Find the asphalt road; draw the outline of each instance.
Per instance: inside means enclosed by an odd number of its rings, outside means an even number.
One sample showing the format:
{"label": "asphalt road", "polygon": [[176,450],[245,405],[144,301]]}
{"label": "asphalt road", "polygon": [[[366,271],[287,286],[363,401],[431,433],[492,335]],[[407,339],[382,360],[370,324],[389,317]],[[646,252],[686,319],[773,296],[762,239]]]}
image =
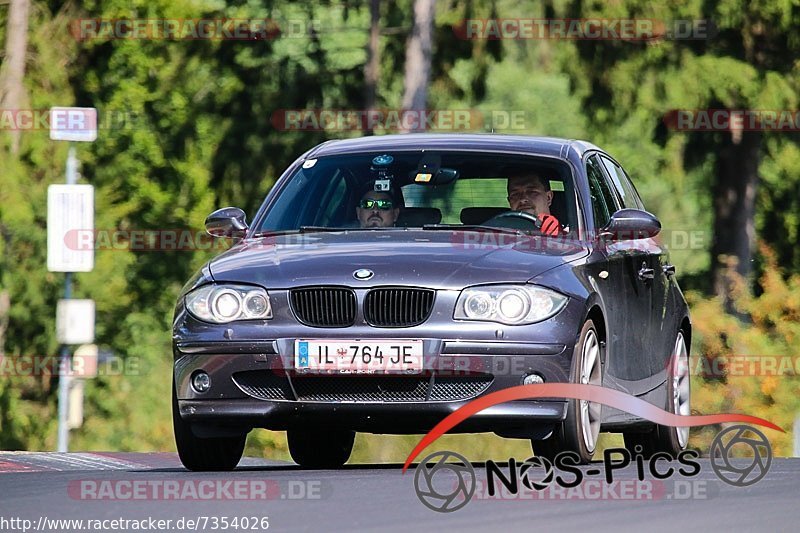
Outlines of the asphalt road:
{"label": "asphalt road", "polygon": [[[800,459],[774,459],[765,478],[750,487],[734,487],[720,481],[707,460],[700,459],[700,473],[694,478],[677,477],[660,482],[647,475],[644,482],[638,482],[635,464],[614,472],[615,482],[608,486],[602,475],[588,472],[602,469],[602,463],[582,467],[586,480],[574,489],[554,488],[553,484],[540,492],[521,488],[516,498],[500,500],[487,497],[485,464],[474,463],[477,490],[465,507],[445,514],[428,509],[416,495],[413,469],[403,475],[400,465],[349,465],[338,471],[301,470],[295,465],[245,458],[234,473],[190,473],[182,468],[174,454],[128,454],[0,452],[0,530],[5,531],[52,531],[153,529],[163,525],[163,530],[223,531],[227,521],[227,531],[274,531],[389,531],[474,530],[643,531],[796,531],[800,525]],[[432,482],[439,491],[456,488],[456,478],[444,472]],[[83,520],[83,524],[55,522],[70,519]],[[144,522],[112,522],[120,519]]]}

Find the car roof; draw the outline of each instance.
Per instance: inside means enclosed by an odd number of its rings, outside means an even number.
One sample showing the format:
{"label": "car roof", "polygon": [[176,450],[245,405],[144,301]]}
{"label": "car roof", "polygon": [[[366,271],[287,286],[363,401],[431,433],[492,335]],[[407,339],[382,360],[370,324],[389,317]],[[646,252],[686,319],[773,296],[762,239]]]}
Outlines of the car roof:
{"label": "car roof", "polygon": [[369,136],[349,139],[328,141],[312,149],[305,158],[320,157],[369,151],[413,149],[495,151],[522,152],[566,158],[569,149],[573,149],[580,158],[586,150],[600,150],[595,146],[585,141],[548,137],[541,137],[517,135],[487,134],[404,134]]}

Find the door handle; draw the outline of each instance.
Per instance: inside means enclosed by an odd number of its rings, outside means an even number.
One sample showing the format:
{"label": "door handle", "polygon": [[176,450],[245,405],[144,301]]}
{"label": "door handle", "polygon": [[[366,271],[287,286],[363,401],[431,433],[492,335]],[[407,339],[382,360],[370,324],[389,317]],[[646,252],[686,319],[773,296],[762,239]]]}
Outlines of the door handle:
{"label": "door handle", "polygon": [[638,276],[641,280],[646,282],[653,280],[655,276],[654,269],[648,268],[646,263],[644,261],[641,268],[638,272]]}
{"label": "door handle", "polygon": [[669,264],[662,266],[662,269],[665,275],[670,276],[670,277],[675,275],[676,271],[676,267],[673,265]]}

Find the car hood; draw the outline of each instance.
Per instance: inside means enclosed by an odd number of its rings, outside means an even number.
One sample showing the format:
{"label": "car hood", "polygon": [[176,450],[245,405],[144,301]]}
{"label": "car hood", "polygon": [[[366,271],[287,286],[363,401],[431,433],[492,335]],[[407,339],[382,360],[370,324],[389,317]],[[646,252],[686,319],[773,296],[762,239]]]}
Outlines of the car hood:
{"label": "car hood", "polygon": [[[367,287],[385,285],[423,286],[440,289],[457,289],[466,285],[502,282],[524,282],[551,269],[586,256],[589,249],[574,240],[567,244],[539,237],[525,237],[504,232],[398,230],[375,231],[352,230],[332,233],[325,232],[280,234],[241,242],[210,262],[210,271],[215,281],[253,283],[269,288],[278,289],[310,285],[343,285]],[[369,269],[375,274],[366,281],[355,280],[354,273],[357,269]]]}

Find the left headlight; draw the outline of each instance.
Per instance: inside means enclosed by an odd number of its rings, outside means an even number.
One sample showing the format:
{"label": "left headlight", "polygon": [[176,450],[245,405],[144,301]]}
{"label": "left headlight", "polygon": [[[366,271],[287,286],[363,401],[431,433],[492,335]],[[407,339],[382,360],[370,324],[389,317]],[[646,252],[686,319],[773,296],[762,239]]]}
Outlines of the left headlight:
{"label": "left headlight", "polygon": [[228,284],[220,285],[211,284],[200,287],[192,291],[185,296],[186,307],[191,314],[201,320],[216,323],[225,323],[239,320],[272,319],[272,311],[268,293],[263,288],[241,285],[232,285]]}
{"label": "left headlight", "polygon": [[454,319],[497,322],[510,325],[529,324],[542,321],[555,315],[564,307],[568,299],[567,297],[545,288],[529,285],[493,285],[468,288],[463,290],[458,298]]}

